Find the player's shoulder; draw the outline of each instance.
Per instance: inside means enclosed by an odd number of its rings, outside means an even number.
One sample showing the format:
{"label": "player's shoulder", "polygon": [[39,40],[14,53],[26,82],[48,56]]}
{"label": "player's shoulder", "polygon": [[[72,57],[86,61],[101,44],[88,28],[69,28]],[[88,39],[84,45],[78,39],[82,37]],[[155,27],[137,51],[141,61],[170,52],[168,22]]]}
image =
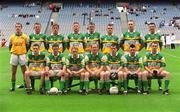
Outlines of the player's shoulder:
{"label": "player's shoulder", "polygon": [[43,52],[40,52],[41,57],[42,56],[46,56],[46,53],[42,51]]}
{"label": "player's shoulder", "polygon": [[28,35],[24,33],[22,33],[22,37],[27,38],[28,38]]}
{"label": "player's shoulder", "polygon": [[162,53],[160,52],[158,52],[158,56],[161,58],[163,58],[164,57]]}
{"label": "player's shoulder", "polygon": [[150,56],[151,54],[151,52],[147,52],[146,51],[145,56]]}
{"label": "player's shoulder", "polygon": [[138,31],[133,32],[138,35],[142,34]]}

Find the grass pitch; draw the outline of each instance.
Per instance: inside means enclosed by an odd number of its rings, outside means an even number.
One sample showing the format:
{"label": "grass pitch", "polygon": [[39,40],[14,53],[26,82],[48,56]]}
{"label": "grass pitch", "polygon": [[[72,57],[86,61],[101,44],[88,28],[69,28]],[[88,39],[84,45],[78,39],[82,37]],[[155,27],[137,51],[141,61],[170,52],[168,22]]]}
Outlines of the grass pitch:
{"label": "grass pitch", "polygon": [[[166,59],[167,66],[166,68],[172,75],[170,83],[170,95],[166,96],[161,94],[157,89],[157,81],[152,81],[152,93],[146,96],[142,95],[138,95],[135,93],[131,93],[127,95],[106,95],[90,94],[86,96],[79,95],[78,93],[74,92],[72,94],[60,96],[52,96],[40,95],[36,92],[31,95],[26,95],[24,89],[18,89],[14,92],[8,92],[11,85],[10,80],[11,70],[9,62],[9,58],[10,56],[7,48],[0,48],[0,112],[58,112],[82,112],[80,111],[87,112],[115,112],[119,111],[124,112],[179,112],[180,100],[180,46],[176,50],[164,49],[162,53],[163,53]],[[19,68],[18,71],[16,84],[22,84],[22,75]],[[36,81],[36,90],[38,90],[39,81]],[[72,89],[77,91],[78,86]],[[55,85],[58,85],[57,81]],[[91,85],[92,87],[92,82]]]}

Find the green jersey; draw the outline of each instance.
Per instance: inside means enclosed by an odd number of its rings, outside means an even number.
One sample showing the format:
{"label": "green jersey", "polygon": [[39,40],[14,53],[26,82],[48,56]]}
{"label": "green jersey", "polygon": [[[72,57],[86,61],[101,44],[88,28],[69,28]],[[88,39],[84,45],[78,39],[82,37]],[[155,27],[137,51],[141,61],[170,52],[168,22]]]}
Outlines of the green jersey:
{"label": "green jersey", "polygon": [[74,70],[78,70],[80,68],[84,68],[85,66],[84,56],[79,54],[77,57],[78,58],[74,58],[71,53],[67,58],[66,63],[67,68],[73,69]]}
{"label": "green jersey", "polygon": [[58,35],[51,35],[47,37],[46,41],[48,48],[48,52],[51,53],[53,52],[52,47],[53,44],[57,43],[59,46],[59,51],[60,53],[64,52],[65,48],[64,36],[60,34]]}
{"label": "green jersey", "polygon": [[158,50],[159,52],[162,46],[162,39],[160,34],[158,33],[154,33],[156,34],[149,34],[145,35],[144,40],[145,38],[145,47],[147,51],[151,51],[151,47],[150,46],[152,42],[156,42],[159,43],[158,46]]}
{"label": "green jersey", "polygon": [[129,54],[125,55],[123,59],[124,67],[127,67],[131,72],[132,70],[132,72],[137,70],[138,68],[142,68],[142,57],[137,54],[134,56],[130,56],[132,55]]}
{"label": "green jersey", "polygon": [[88,64],[89,68],[94,70],[102,65],[106,65],[105,64],[107,60],[107,57],[100,52],[99,52],[95,55],[94,56],[91,52],[89,53],[85,56],[85,61],[87,66]]}
{"label": "green jersey", "polygon": [[96,32],[95,32],[91,34],[90,33],[86,33],[85,36],[86,43],[85,46],[85,51],[89,51],[92,49],[90,49],[92,44],[95,43],[98,45],[100,45],[100,33]]}
{"label": "green jersey", "polygon": [[131,43],[132,45],[133,43],[136,47],[136,50],[139,51],[140,51],[143,45],[143,40],[141,36],[140,32],[135,31],[133,32],[128,32],[130,31],[126,32],[123,34],[122,40],[121,38],[122,47],[123,51],[129,51]]}
{"label": "green jersey", "polygon": [[119,42],[119,38],[118,37],[114,35],[110,36],[109,35],[106,35],[102,36],[100,41],[101,43],[101,47],[102,53],[106,54],[111,52],[111,45],[113,44],[117,44],[118,46]]}
{"label": "green jersey", "polygon": [[64,64],[65,66],[66,61],[64,55],[62,53],[57,55],[56,57],[52,52],[48,57],[47,60],[47,65],[50,69],[54,70],[58,70],[63,69]]}
{"label": "green jersey", "polygon": [[46,35],[43,33],[38,34],[32,33],[29,35],[29,42],[31,52],[33,50],[32,47],[35,43],[36,43],[40,45],[40,51],[45,51],[46,47],[45,44],[46,46],[45,42],[46,44]]}
{"label": "green jersey", "polygon": [[144,66],[146,66],[150,69],[153,70],[154,69],[158,69],[162,67],[165,67],[166,66],[164,57],[163,57],[161,53],[159,53],[155,54],[155,55],[150,52],[146,53],[146,55],[144,59]]}
{"label": "green jersey", "polygon": [[68,48],[71,53],[71,48],[74,46],[78,47],[79,51],[79,53],[83,53],[84,52],[85,40],[84,41],[85,37],[82,33],[76,34],[72,33],[70,34],[69,34],[67,38]]}
{"label": "green jersey", "polygon": [[121,66],[123,66],[122,58],[122,54],[119,52],[117,52],[115,56],[111,56],[113,55],[110,53],[107,54],[107,58],[108,62],[107,60],[107,65],[110,66],[111,69],[117,69]]}
{"label": "green jersey", "polygon": [[39,55],[35,56],[33,52],[30,52],[27,56],[27,65],[30,70],[37,71],[44,70],[46,65],[46,58],[45,53],[41,52],[40,51]]}

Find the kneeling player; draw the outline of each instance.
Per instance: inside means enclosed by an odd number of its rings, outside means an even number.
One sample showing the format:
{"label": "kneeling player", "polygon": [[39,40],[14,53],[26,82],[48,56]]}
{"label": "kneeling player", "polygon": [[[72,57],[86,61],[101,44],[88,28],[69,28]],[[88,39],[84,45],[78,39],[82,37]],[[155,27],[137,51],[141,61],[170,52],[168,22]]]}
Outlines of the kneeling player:
{"label": "kneeling player", "polygon": [[141,56],[138,55],[135,48],[135,45],[131,44],[133,45],[130,45],[130,49],[129,54],[125,55],[124,58],[124,67],[125,71],[124,78],[124,94],[127,94],[127,89],[128,85],[127,80],[128,77],[138,77],[138,85],[137,92],[140,93],[141,93],[141,83],[142,73],[141,69],[142,65],[142,60]]}
{"label": "kneeling player", "polygon": [[151,45],[152,51],[146,54],[144,64],[145,67],[144,76],[147,76],[145,77],[144,88],[144,94],[147,94],[148,93],[147,86],[147,78],[150,77],[154,76],[157,77],[164,77],[165,81],[164,80],[165,86],[163,93],[166,94],[170,93],[168,91],[168,87],[169,83],[170,73],[164,70],[165,65],[166,66],[164,57],[161,55],[162,54],[158,52],[158,43],[152,43]]}
{"label": "kneeling player", "polygon": [[107,68],[109,72],[110,70],[111,75],[110,76],[111,79],[115,79],[118,78],[118,88],[120,92],[121,89],[122,84],[123,86],[122,82],[124,73],[123,72],[123,67],[122,69],[123,64],[121,60],[122,56],[122,54],[118,52],[118,50],[117,45],[114,45],[114,43],[111,47],[111,53],[107,54],[107,61],[108,59],[107,64],[108,62]]}
{"label": "kneeling player", "polygon": [[60,84],[59,90],[60,94],[62,93],[66,94],[67,92],[67,90],[68,76],[66,72],[65,58],[63,54],[61,53],[60,55],[59,50],[59,45],[57,44],[53,44],[52,47],[53,52],[48,56],[47,63],[47,70],[49,70],[49,72],[47,73],[45,73],[45,88],[48,92],[50,88],[49,83],[49,78],[53,78],[55,77],[56,79],[56,76],[59,80],[59,86]]}
{"label": "kneeling player", "polygon": [[69,77],[76,77],[80,78],[80,88],[79,93],[82,94],[87,94],[86,92],[88,91],[83,91],[85,87],[85,90],[88,90],[89,86],[89,73],[87,72],[85,72],[84,66],[85,68],[85,63],[83,55],[80,55],[78,51],[78,47],[74,47],[76,46],[72,47],[71,52],[71,53],[67,58],[66,63],[67,67],[67,71],[69,75]]}
{"label": "kneeling player", "polygon": [[40,52],[40,48],[39,44],[35,44],[32,46],[33,52],[29,53],[27,57],[28,58],[27,61],[27,71],[25,72],[25,76],[27,88],[27,94],[31,94],[30,83],[30,77],[36,76],[34,77],[40,77],[41,82],[40,83],[40,93],[44,92],[42,91],[44,79],[43,75],[44,73],[46,62],[46,58],[44,53]]}

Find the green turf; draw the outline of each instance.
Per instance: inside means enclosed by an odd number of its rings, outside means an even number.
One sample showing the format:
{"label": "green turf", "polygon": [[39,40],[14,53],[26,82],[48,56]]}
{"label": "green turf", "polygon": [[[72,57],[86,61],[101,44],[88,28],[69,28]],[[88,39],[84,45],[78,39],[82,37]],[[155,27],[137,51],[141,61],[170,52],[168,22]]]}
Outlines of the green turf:
{"label": "green turf", "polygon": [[[37,92],[32,95],[26,95],[23,89],[18,89],[14,92],[9,92],[10,84],[10,73],[9,56],[8,49],[4,49],[0,48],[0,112],[57,112],[78,112],[82,111],[87,112],[107,112],[105,111],[114,112],[120,111],[123,112],[179,112],[180,98],[180,77],[179,73],[180,63],[180,46],[175,50],[164,49],[163,53],[166,58],[167,65],[166,69],[172,73],[170,85],[170,95],[166,96],[161,94],[157,89],[157,82],[153,81],[152,87],[153,91],[151,94],[146,96],[142,95],[138,95],[134,93],[128,94],[127,96],[123,95],[102,95],[102,96],[95,94],[90,94],[87,96],[82,96],[76,93],[64,96],[51,96],[39,95]],[[17,80],[17,84],[22,84],[22,75],[18,69]],[[78,88],[72,88],[76,90]],[[38,88],[37,84],[36,88]],[[37,83],[38,84],[38,80]]]}

